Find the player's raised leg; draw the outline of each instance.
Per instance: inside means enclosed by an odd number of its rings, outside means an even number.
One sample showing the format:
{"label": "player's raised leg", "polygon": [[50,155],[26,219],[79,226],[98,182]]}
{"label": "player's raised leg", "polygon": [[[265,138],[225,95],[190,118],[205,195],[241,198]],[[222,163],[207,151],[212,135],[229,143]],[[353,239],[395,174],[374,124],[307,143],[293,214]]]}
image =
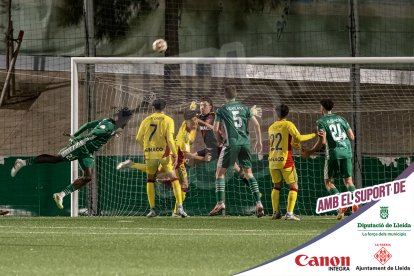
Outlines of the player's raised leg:
{"label": "player's raised leg", "polygon": [[[134,163],[132,160],[128,159],[129,160],[126,160],[117,164],[116,169],[118,170],[131,168],[131,166],[135,164]],[[145,164],[141,164],[144,168],[145,168]]]}
{"label": "player's raised leg", "polygon": [[62,156],[58,155],[56,156],[54,155],[42,154],[40,155],[35,157],[29,158],[25,160],[21,159],[16,159],[15,163],[11,170],[11,177],[15,177],[16,175],[23,167],[35,164],[46,163],[56,163],[61,162],[65,160]]}

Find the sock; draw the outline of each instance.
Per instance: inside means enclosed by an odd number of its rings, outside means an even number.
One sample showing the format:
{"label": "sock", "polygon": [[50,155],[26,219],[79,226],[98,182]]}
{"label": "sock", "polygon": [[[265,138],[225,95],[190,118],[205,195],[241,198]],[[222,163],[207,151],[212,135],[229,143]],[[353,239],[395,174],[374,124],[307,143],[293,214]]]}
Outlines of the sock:
{"label": "sock", "polygon": [[271,197],[273,213],[277,213],[275,212],[279,211],[279,203],[280,193],[280,189],[277,189],[273,188],[271,193]]}
{"label": "sock", "polygon": [[356,190],[356,189],[354,185],[350,185],[352,186],[346,187],[348,189],[346,190],[352,193]]}
{"label": "sock", "polygon": [[182,199],[181,190],[181,186],[178,180],[174,180],[170,183],[172,183],[173,192],[176,200],[177,206],[182,205]]}
{"label": "sock", "polygon": [[142,163],[134,163],[129,167],[131,168],[139,170],[143,172],[146,172],[146,164]]}
{"label": "sock", "polygon": [[31,157],[25,160],[23,160],[25,165],[28,166],[34,164],[34,157]]}
{"label": "sock", "polygon": [[147,195],[149,204],[151,209],[155,208],[155,187],[154,182],[147,182]]}
{"label": "sock", "polygon": [[216,189],[215,188],[216,197],[216,201],[219,202],[224,202],[225,200],[225,179],[223,178],[217,178],[215,183]]}
{"label": "sock", "polygon": [[287,212],[291,214],[293,214],[294,208],[296,203],[298,190],[296,189],[290,189],[289,194],[288,192],[288,197]]}
{"label": "sock", "polygon": [[61,197],[65,197],[65,196],[70,194],[75,190],[73,185],[71,184],[69,185],[63,190],[62,191],[60,194],[63,196]]}
{"label": "sock", "polygon": [[248,178],[249,186],[254,197],[256,202],[260,202],[260,192],[258,186],[257,180],[253,177],[252,176],[249,180]]}
{"label": "sock", "polygon": [[340,193],[339,192],[337,188],[336,187],[332,189],[327,192],[331,195],[335,195]]}
{"label": "sock", "polygon": [[[183,204],[186,196],[186,190],[185,192],[182,188],[182,194],[181,192],[182,199]],[[176,199],[175,206],[173,212],[176,213],[177,213],[177,209],[178,203],[177,205],[177,201]]]}

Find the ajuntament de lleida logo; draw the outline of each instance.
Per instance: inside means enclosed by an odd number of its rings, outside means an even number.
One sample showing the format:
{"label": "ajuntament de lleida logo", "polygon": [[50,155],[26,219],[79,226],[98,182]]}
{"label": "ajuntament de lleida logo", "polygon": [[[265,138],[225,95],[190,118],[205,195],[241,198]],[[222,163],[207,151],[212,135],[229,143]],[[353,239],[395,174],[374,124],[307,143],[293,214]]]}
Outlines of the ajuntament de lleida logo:
{"label": "ajuntament de lleida logo", "polygon": [[380,209],[380,217],[383,219],[387,219],[389,215],[388,208],[390,207],[386,206],[381,206]]}

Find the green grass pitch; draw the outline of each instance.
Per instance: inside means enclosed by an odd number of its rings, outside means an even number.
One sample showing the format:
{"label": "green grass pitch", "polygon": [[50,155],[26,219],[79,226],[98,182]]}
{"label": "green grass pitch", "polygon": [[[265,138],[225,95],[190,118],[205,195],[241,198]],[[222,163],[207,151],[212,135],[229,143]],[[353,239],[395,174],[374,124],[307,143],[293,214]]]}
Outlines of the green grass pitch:
{"label": "green grass pitch", "polygon": [[185,219],[165,217],[158,217],[151,219],[143,217],[86,217],[74,218],[52,217],[44,218],[0,217],[0,275],[231,275],[274,258],[302,244],[323,232],[337,223],[334,216],[314,217],[303,217],[301,222],[280,220],[272,221],[270,217],[258,219],[254,217],[190,217]]}

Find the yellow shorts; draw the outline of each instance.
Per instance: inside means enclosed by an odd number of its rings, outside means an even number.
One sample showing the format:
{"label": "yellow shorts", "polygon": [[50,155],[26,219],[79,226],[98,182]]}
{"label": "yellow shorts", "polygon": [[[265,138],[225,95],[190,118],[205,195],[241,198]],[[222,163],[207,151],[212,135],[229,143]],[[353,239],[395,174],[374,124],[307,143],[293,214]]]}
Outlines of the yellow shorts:
{"label": "yellow shorts", "polygon": [[292,184],[296,182],[297,182],[298,179],[296,169],[295,167],[288,167],[290,168],[274,169],[270,169],[270,172],[273,184],[274,183],[279,183],[283,180],[284,180],[286,184]]}
{"label": "yellow shorts", "polygon": [[172,173],[173,171],[173,166],[170,155],[167,157],[160,159],[149,159],[145,160],[146,167],[146,171],[148,175],[156,175],[158,171],[159,167],[161,167],[161,170],[166,173]]}

